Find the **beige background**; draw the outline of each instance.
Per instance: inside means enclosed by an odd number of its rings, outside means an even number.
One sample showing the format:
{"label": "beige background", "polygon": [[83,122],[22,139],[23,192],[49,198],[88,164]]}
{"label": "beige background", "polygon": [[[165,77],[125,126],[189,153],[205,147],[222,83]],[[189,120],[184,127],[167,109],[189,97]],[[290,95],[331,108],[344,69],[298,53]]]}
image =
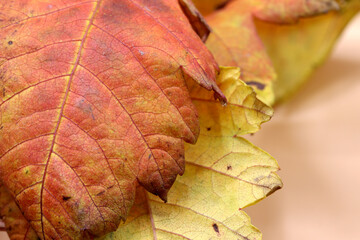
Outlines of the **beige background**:
{"label": "beige background", "polygon": [[360,240],[360,14],[351,23],[338,42],[334,51],[330,58],[312,77],[309,83],[289,101],[275,110],[275,115],[271,121],[263,125],[262,130],[248,139],[267,151],[277,159],[281,167],[280,175],[284,183],[284,188],[261,202],[246,209],[252,219],[252,223],[262,231],[264,240],[302,240],[306,239],[327,240]]}
{"label": "beige background", "polygon": [[[302,240],[306,239],[327,240],[360,240],[360,234],[360,14],[347,29],[338,43],[334,52],[324,66],[319,69],[309,82],[293,99],[276,109],[275,115],[271,121],[263,125],[263,129],[250,138],[251,141],[273,155],[278,161],[282,169],[280,174],[284,182],[284,188],[258,204],[246,209],[251,218],[254,225],[263,231],[263,240]],[[0,240],[8,239],[3,231],[0,235]]]}

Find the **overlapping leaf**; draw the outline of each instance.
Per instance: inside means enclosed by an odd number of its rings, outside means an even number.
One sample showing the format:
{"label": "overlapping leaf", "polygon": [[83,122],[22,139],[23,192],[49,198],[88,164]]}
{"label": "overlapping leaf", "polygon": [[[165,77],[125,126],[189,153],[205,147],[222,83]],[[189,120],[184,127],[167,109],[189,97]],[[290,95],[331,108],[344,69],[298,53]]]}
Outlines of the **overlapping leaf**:
{"label": "overlapping leaf", "polygon": [[125,219],[133,202],[137,182],[153,193],[164,199],[176,176],[184,172],[184,141],[195,143],[199,130],[196,111],[190,99],[184,78],[191,78],[209,90],[213,89],[217,98],[225,99],[215,83],[216,62],[193,30],[194,28],[204,40],[206,32],[198,13],[184,0],[181,5],[177,0],[166,1],[128,0],[63,0],[41,1],[22,0],[18,1],[1,1],[0,6],[0,71],[1,103],[0,166],[1,180],[14,198],[26,218],[41,239],[68,239],[91,238],[116,229],[121,219]]}
{"label": "overlapping leaf", "polygon": [[[275,101],[271,86],[276,77],[275,71],[255,28],[254,17],[267,22],[280,23],[293,23],[301,17],[312,16],[330,11],[339,8],[335,0],[275,0],[271,1],[253,0],[235,0],[226,2],[222,1],[220,2],[227,5],[223,8],[214,12],[206,17],[207,20],[213,31],[208,40],[207,45],[220,65],[229,66],[240,66],[243,74],[242,78],[247,84],[252,85],[262,100],[270,104]],[[208,14],[210,6],[215,10],[219,5],[219,1],[214,0],[212,1],[198,0],[194,1],[201,10]],[[277,38],[269,34],[269,37]]]}
{"label": "overlapping leaf", "polygon": [[2,184],[0,187],[0,218],[4,221],[6,228],[7,232],[11,240],[34,240],[38,239],[37,233],[33,230],[28,222],[24,217],[10,194]]}
{"label": "overlapping leaf", "polygon": [[260,37],[265,46],[277,73],[277,79],[274,84],[275,97],[277,102],[285,100],[299,88],[316,68],[326,59],[338,37],[347,24],[351,19],[360,9],[360,0],[351,0],[349,1],[341,1],[341,10],[316,17],[308,19],[302,19],[297,24],[289,25],[279,25],[258,21],[255,22]]}
{"label": "overlapping leaf", "polygon": [[235,67],[223,67],[218,77],[218,84],[226,96],[228,101],[226,107],[222,106],[219,102],[215,101],[211,94],[200,87],[194,84],[188,83],[192,100],[200,111],[200,117],[206,119],[206,125],[201,125],[201,131],[206,131],[210,134],[210,130],[215,128],[215,131],[223,136],[245,135],[246,134],[253,133],[259,130],[261,124],[269,120],[273,114],[272,108],[266,105],[258,99],[256,94],[251,87],[247,86],[241,79],[241,72],[239,68]]}
{"label": "overlapping leaf", "polygon": [[[219,86],[228,99],[228,106],[222,106],[217,102],[208,101],[205,92],[193,87],[190,94],[195,98],[194,102],[199,111],[201,131],[199,139],[196,145],[186,145],[186,171],[184,175],[178,178],[169,193],[168,203],[163,203],[139,187],[137,194],[136,201],[125,224],[121,224],[116,232],[108,234],[104,239],[125,240],[140,239],[144,240],[157,239],[261,239],[261,232],[251,225],[249,217],[241,209],[262,199],[283,186],[275,172],[279,169],[276,161],[270,156],[244,139],[235,135],[239,133],[239,127],[242,126],[242,133],[255,131],[254,125],[258,126],[266,119],[270,118],[272,111],[269,107],[257,100],[253,90],[239,80],[239,68],[224,68],[219,77]],[[237,120],[232,114],[236,112],[241,117]]]}

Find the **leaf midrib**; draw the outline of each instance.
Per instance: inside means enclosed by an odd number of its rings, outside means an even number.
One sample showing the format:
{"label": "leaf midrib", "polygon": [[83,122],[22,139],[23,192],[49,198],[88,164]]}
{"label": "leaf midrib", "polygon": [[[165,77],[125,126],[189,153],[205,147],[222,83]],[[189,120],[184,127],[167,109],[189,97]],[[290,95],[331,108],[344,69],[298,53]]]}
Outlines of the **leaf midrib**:
{"label": "leaf midrib", "polygon": [[61,122],[61,118],[62,120],[64,110],[70,91],[71,84],[78,66],[79,64],[83,48],[93,22],[101,4],[102,0],[96,1],[96,5],[90,16],[88,25],[87,25],[83,36],[80,43],[74,66],[71,72],[66,88],[64,99],[62,103],[61,108],[53,136],[53,140],[50,148],[48,157],[46,161],[46,165],[43,176],[41,189],[40,196],[40,203],[41,229],[43,237],[43,239],[45,239],[44,224],[43,217],[44,219],[43,210],[43,196],[45,179],[47,174],[47,168],[48,168],[51,157],[56,140],[56,138]]}

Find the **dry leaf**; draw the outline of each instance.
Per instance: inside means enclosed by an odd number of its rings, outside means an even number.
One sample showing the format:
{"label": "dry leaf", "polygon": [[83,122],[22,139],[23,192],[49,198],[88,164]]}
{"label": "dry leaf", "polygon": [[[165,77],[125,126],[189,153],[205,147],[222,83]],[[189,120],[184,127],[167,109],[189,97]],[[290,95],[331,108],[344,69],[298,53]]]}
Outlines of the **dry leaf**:
{"label": "dry leaf", "polygon": [[360,0],[351,0],[349,1],[341,1],[341,10],[323,15],[307,19],[301,19],[298,23],[291,25],[279,25],[263,22],[265,21],[256,21],[256,27],[260,37],[265,46],[277,73],[277,78],[273,86],[275,94],[276,102],[280,102],[285,100],[290,96],[308,79],[312,72],[324,62],[331,52],[331,50],[340,34],[352,18],[360,9]]}
{"label": "dry leaf", "polygon": [[[108,234],[104,239],[110,240],[155,239],[246,239],[250,240],[261,239],[261,232],[250,224],[250,219],[242,209],[257,202],[282,187],[282,182],[275,172],[279,169],[276,161],[269,155],[242,138],[233,135],[238,132],[238,124],[243,124],[243,120],[230,124],[234,119],[231,113],[237,111],[239,115],[248,116],[247,121],[259,125],[264,121],[264,114],[251,114],[255,112],[268,111],[267,119],[271,116],[271,108],[258,101],[252,89],[244,84],[237,85],[235,93],[227,88],[236,82],[240,82],[238,68],[223,68],[219,77],[219,86],[229,100],[229,104],[225,108],[219,103],[204,101],[194,101],[199,111],[201,131],[199,139],[196,145],[186,144],[186,171],[184,175],[178,178],[169,193],[168,202],[164,203],[138,187],[136,201],[126,222],[120,226],[116,232]],[[195,87],[191,92],[192,96],[205,96],[206,94]],[[253,131],[255,126],[244,123],[244,131]]]}
{"label": "dry leaf", "polygon": [[[275,99],[272,90],[272,82],[276,79],[276,74],[272,64],[259,37],[253,20],[257,18],[267,22],[286,24],[296,22],[299,18],[311,16],[324,13],[339,8],[335,0],[274,0],[270,1],[256,0],[234,0],[228,1],[224,8],[214,12],[206,17],[206,19],[213,30],[206,44],[215,57],[219,64],[225,66],[239,66],[243,74],[242,79],[249,85],[253,86],[260,99],[269,104],[273,104]],[[196,0],[197,6],[206,13],[209,12],[208,8],[206,4],[211,5],[215,9],[217,0],[209,1]]]}
{"label": "dry leaf", "polygon": [[177,175],[184,172],[184,141],[195,143],[199,132],[197,113],[190,99],[184,78],[190,78],[209,90],[213,89],[217,98],[226,101],[215,82],[217,64],[193,29],[197,29],[204,40],[203,30],[196,19],[201,19],[194,10],[185,10],[192,6],[183,1],[181,7],[177,0],[166,1],[128,0],[121,1],[111,0],[88,1],[84,0],[60,0],[44,1],[20,0],[0,2],[0,81],[1,93],[0,166],[1,180],[41,239],[68,239],[91,238],[116,229],[121,219],[125,219],[133,202],[137,182],[164,200]]}

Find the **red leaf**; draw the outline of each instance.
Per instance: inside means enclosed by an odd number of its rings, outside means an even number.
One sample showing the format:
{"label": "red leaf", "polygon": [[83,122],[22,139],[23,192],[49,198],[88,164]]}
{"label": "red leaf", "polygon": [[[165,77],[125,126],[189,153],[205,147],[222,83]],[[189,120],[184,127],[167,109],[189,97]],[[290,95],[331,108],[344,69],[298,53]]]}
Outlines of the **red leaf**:
{"label": "red leaf", "polygon": [[[209,90],[214,89],[217,97],[226,100],[215,83],[216,63],[192,28],[183,11],[197,15],[184,4],[180,7],[178,1],[152,0],[108,0],[92,1],[54,0],[45,2],[22,0],[0,3],[0,73],[1,103],[0,168],[1,178],[32,227],[42,239],[69,239],[96,236],[115,230],[121,219],[125,219],[134,199],[136,181],[166,201],[166,196],[177,175],[184,172],[184,157],[183,140],[194,143],[199,132],[196,110],[191,102],[184,79],[190,77]],[[198,21],[194,29],[205,29]]]}

